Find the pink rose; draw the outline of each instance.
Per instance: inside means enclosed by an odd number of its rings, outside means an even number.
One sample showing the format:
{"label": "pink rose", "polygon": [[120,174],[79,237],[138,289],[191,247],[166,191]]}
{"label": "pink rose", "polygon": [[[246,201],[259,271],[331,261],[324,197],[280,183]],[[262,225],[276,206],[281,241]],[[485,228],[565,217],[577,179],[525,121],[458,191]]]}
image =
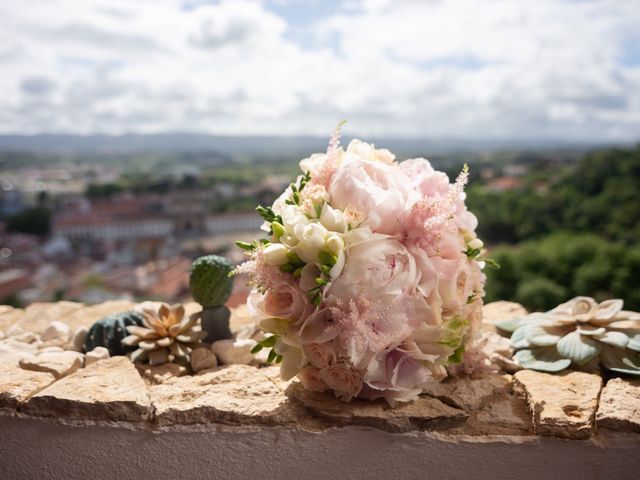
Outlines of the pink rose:
{"label": "pink rose", "polygon": [[334,362],[336,357],[333,347],[327,343],[322,344],[318,343],[303,344],[303,350],[304,354],[312,365],[319,368],[323,368]]}
{"label": "pink rose", "polygon": [[283,282],[273,289],[264,294],[259,293],[256,289],[252,290],[247,301],[247,305],[251,318],[257,321],[264,318],[274,317],[288,319],[292,320],[296,322],[304,318],[313,310],[313,306],[308,302],[308,296],[297,287],[293,285]]}
{"label": "pink rose", "polygon": [[378,354],[370,363],[365,374],[364,379],[367,385],[374,389],[386,391],[392,391],[397,392],[391,398],[397,401],[407,401],[415,399],[426,385],[434,380],[431,370],[406,354],[398,350],[393,350],[390,352]]}
{"label": "pink rose", "polygon": [[343,401],[349,401],[359,393],[363,385],[360,373],[354,369],[343,364],[336,364],[321,369],[319,373],[320,378],[326,383],[329,388],[333,390],[335,395]]}
{"label": "pink rose", "polygon": [[325,382],[320,376],[320,369],[315,367],[305,367],[298,372],[297,376],[300,380],[303,386],[307,389],[313,391],[321,392],[326,390],[329,388]]}

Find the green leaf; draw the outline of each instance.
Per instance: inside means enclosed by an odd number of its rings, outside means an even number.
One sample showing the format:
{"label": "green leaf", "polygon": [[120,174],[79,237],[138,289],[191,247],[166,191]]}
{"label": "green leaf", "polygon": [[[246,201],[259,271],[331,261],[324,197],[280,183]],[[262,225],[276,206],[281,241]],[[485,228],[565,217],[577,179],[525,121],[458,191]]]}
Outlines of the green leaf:
{"label": "green leaf", "polygon": [[500,270],[501,267],[499,263],[493,259],[491,258],[486,258],[482,261],[484,261],[486,265],[497,270]]}
{"label": "green leaf", "polygon": [[235,245],[244,250],[250,251],[255,250],[256,247],[255,244],[241,241],[237,241],[236,240]]}
{"label": "green leaf", "polygon": [[285,230],[283,226],[283,225],[276,221],[275,221],[271,223],[271,228],[274,235],[278,239],[285,234]]}
{"label": "green leaf", "polygon": [[278,354],[272,349],[269,353],[267,359],[267,363],[273,363],[273,362],[276,358]]}
{"label": "green leaf", "polygon": [[582,335],[579,332],[575,331],[566,335],[559,340],[556,347],[558,352],[564,357],[570,359],[579,365],[582,365],[594,358],[600,353],[601,347],[598,343],[589,337]]}
{"label": "green leaf", "polygon": [[568,367],[571,363],[570,359],[564,358],[559,354],[555,347],[543,347],[534,349],[526,349],[516,352],[514,356],[518,362],[523,368],[546,372],[558,372]]}
{"label": "green leaf", "polygon": [[450,365],[458,364],[462,362],[465,350],[465,346],[460,346],[460,347],[456,349],[452,355],[448,357],[447,362]]}
{"label": "green leaf", "polygon": [[250,353],[255,354],[259,352],[259,351],[263,349],[263,345],[262,345],[259,343],[257,343],[250,351]]}
{"label": "green leaf", "polygon": [[275,344],[277,339],[277,335],[272,335],[263,339],[260,343],[265,347],[273,347]]}

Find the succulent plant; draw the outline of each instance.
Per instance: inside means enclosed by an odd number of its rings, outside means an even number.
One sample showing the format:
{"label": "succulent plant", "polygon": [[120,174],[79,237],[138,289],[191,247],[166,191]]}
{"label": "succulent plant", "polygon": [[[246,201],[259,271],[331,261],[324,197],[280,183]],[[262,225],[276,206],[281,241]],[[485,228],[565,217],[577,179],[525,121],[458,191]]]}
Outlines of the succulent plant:
{"label": "succulent plant", "polygon": [[97,321],[92,325],[87,333],[83,347],[84,352],[89,352],[99,346],[107,348],[111,356],[124,355],[133,349],[124,345],[120,342],[128,335],[126,328],[129,326],[140,326],[144,323],[142,314],[133,311],[129,311],[108,316]]}
{"label": "succulent plant", "polygon": [[640,313],[623,310],[623,301],[619,299],[606,300],[599,304],[593,298],[587,297],[577,297],[547,312],[533,314],[511,321],[502,322],[497,325],[500,329],[512,332],[511,339],[512,346],[517,350],[514,356],[522,367],[534,370],[553,372],[561,371],[573,363],[577,365],[583,365],[597,357],[605,368],[616,372],[635,375],[640,375]]}
{"label": "succulent plant", "polygon": [[226,258],[215,255],[209,255],[197,258],[191,266],[189,283],[192,295],[195,301],[199,303],[204,308],[224,305],[231,293],[233,286],[233,280],[229,275],[233,268]]}
{"label": "succulent plant", "polygon": [[202,346],[201,342],[208,334],[202,330],[197,316],[185,317],[185,311],[182,305],[171,306],[162,303],[158,309],[144,309],[142,326],[133,325],[126,328],[129,335],[122,340],[122,344],[128,347],[138,347],[129,356],[133,362],[147,362],[152,365],[161,364],[167,362],[173,362],[189,366],[190,356],[193,349]]}

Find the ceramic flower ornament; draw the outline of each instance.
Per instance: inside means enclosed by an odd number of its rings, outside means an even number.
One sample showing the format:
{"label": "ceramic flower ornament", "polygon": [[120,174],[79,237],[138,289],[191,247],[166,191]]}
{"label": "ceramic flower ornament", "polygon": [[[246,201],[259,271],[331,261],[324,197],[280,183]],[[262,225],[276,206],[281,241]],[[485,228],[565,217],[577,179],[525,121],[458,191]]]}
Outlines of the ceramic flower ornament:
{"label": "ceramic flower ornament", "polygon": [[601,364],[608,369],[616,372],[636,375],[640,375],[640,313],[623,310],[623,301],[619,299],[606,300],[598,304],[592,297],[577,297],[547,312],[541,313],[534,313],[522,318],[497,324],[500,329],[512,332],[511,341],[512,345],[517,351],[514,356],[521,366],[529,369],[550,372],[559,372],[573,363],[579,366],[598,358]]}

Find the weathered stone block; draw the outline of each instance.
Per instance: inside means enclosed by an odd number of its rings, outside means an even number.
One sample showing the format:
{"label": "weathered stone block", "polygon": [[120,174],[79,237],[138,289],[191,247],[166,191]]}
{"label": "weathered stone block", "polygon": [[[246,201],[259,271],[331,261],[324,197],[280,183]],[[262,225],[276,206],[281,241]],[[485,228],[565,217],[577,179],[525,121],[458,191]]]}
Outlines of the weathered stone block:
{"label": "weathered stone block", "polygon": [[118,421],[141,422],[148,420],[151,406],[146,386],[134,366],[128,358],[119,356],[99,361],[56,382],[29,399],[22,408],[23,412],[31,415],[76,420]]}
{"label": "weathered stone block", "polygon": [[599,407],[596,416],[596,421],[598,428],[603,428],[622,431],[640,432],[640,379],[631,379],[615,378],[608,381],[606,385],[603,389],[600,398]]}
{"label": "weathered stone block", "polygon": [[526,398],[532,417],[535,432],[542,435],[548,435],[571,438],[589,438],[594,431],[594,419],[600,391],[602,387],[602,379],[597,375],[582,372],[570,371],[555,375],[528,370],[521,370],[514,375],[514,384],[517,391]]}

